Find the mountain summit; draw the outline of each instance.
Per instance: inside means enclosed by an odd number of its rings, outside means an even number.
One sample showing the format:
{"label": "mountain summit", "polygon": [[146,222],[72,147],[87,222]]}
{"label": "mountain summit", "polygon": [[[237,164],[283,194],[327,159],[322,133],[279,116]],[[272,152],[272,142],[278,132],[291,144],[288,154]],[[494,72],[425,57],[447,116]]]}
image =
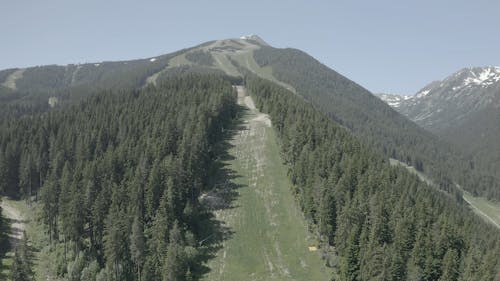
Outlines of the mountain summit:
{"label": "mountain summit", "polygon": [[260,44],[261,45],[266,46],[270,46],[269,44],[265,42],[262,38],[257,35],[253,34],[249,35],[241,36],[240,39],[245,40],[249,40],[254,41]]}
{"label": "mountain summit", "polygon": [[460,70],[441,81],[434,81],[419,91],[415,96],[410,98],[399,96],[380,95],[380,98],[399,111],[423,127],[432,131],[437,132],[453,127],[462,122],[470,115],[491,106],[500,106],[500,67],[492,66],[480,67],[465,68]]}

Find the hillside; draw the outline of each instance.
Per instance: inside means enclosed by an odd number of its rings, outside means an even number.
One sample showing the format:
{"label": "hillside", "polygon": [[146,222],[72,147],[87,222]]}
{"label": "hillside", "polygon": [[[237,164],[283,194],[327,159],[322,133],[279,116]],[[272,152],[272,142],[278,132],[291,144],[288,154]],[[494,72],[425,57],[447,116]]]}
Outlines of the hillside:
{"label": "hillside", "polygon": [[[500,199],[500,178],[497,174],[500,169],[490,168],[487,163],[498,162],[499,157],[488,155],[493,159],[487,161],[463,152],[459,147],[463,143],[455,142],[458,147],[452,146],[411,122],[359,85],[322,64],[307,54],[298,50],[273,48],[256,35],[237,38],[211,41],[170,54],[139,60],[95,63],[80,65],[58,66],[45,66],[32,68],[7,70],[0,72],[0,82],[3,86],[4,103],[0,101],[1,115],[22,115],[26,113],[43,112],[56,105],[71,104],[97,91],[104,89],[141,88],[181,74],[190,73],[204,74],[209,73],[225,74],[234,78],[233,83],[240,83],[242,76],[255,75],[278,84],[306,99],[337,123],[349,129],[369,145],[383,153],[388,157],[396,158],[425,172],[437,182],[442,188],[451,192],[457,192],[449,182],[455,181],[472,193],[492,198]],[[483,82],[487,84],[496,79],[491,74],[493,69]],[[399,111],[413,99],[403,98]],[[478,73],[478,78],[470,78],[470,85],[474,86],[482,74]],[[446,135],[452,136],[461,130],[449,131]],[[424,89],[418,96],[424,96]],[[492,142],[488,139],[484,142]]]}
{"label": "hillside", "polygon": [[468,263],[469,258],[459,257],[466,252],[472,254],[472,248],[464,251],[462,246],[476,244],[469,238],[489,230],[494,237],[499,236],[496,228],[489,226],[480,231],[475,227],[482,227],[486,225],[465,206],[457,204],[449,195],[430,186],[403,168],[394,168],[380,155],[361,143],[350,133],[329,120],[312,106],[285,89],[264,80],[250,79],[247,83],[248,88],[255,97],[258,108],[270,115],[280,140],[283,158],[289,167],[289,175],[294,185],[294,191],[305,215],[314,225],[325,246],[332,246],[341,259],[328,262],[340,274],[335,280],[451,280],[494,279],[491,275],[483,275],[479,271],[469,272],[469,266],[459,269],[458,264]]}
{"label": "hillside", "polygon": [[484,175],[484,171],[471,170],[472,159],[460,150],[428,132],[398,113],[382,102],[368,91],[345,77],[325,66],[313,58],[301,51],[292,49],[278,49],[270,47],[264,47],[254,52],[254,58],[261,67],[271,67],[276,78],[292,86],[296,93],[312,103],[317,108],[326,114],[334,121],[349,129],[365,142],[389,157],[396,158],[426,172],[432,178],[444,189],[450,191],[454,189],[448,182],[452,181],[459,182],[466,190],[492,198],[500,199],[500,181],[488,174]]}
{"label": "hillside", "polygon": [[500,104],[500,67],[476,67],[474,68],[465,68],[447,77],[441,81],[435,81],[426,86],[417,93],[413,98],[407,99],[398,107],[398,111],[416,122],[423,127],[431,131],[439,134],[451,128],[457,127],[467,120],[470,115],[490,107],[498,107]]}
{"label": "hillside", "polygon": [[[18,69],[5,74],[4,87],[20,95],[1,104],[4,108],[0,122],[0,193],[33,202],[38,215],[36,238],[32,240],[38,264],[34,265],[36,279],[107,280],[253,280],[257,279],[294,280],[493,280],[498,274],[500,239],[498,230],[480,220],[461,200],[449,177],[475,178],[459,165],[464,161],[436,138],[402,116],[358,85],[297,50],[272,48],[256,35],[237,39],[216,40],[169,55],[165,66],[150,72],[130,71],[131,84],[111,83],[102,89],[91,84],[66,85],[24,95],[19,90],[30,71],[14,74]],[[402,168],[391,167],[387,156],[399,157],[438,178],[441,190],[437,190]],[[138,69],[155,62],[152,58],[139,63]],[[32,266],[16,254],[23,267]],[[55,105],[48,105],[51,97],[57,98]],[[242,84],[251,96],[243,96]],[[29,88],[37,89],[36,78]],[[235,86],[239,91],[239,106]]]}
{"label": "hillside", "polygon": [[[498,140],[500,136],[500,67],[476,67],[463,69],[440,81],[433,82],[421,90],[412,98],[384,95],[379,97],[391,106],[424,128],[434,133],[449,142],[454,144],[467,153],[473,161],[471,167],[483,176],[478,180],[495,187],[500,178],[500,148]],[[487,192],[481,194],[498,200],[497,190],[491,190],[496,193]],[[399,100],[396,105],[395,100]],[[472,192],[477,196],[477,192]]]}

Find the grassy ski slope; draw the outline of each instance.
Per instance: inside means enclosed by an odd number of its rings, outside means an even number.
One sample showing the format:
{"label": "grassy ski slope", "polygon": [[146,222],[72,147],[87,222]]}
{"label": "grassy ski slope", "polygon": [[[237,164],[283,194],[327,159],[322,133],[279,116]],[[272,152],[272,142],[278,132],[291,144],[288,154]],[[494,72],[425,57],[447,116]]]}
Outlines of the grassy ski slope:
{"label": "grassy ski slope", "polygon": [[319,251],[310,251],[309,247],[318,245],[309,235],[306,223],[301,212],[297,207],[290,188],[291,184],[287,176],[287,170],[280,160],[279,149],[269,116],[257,111],[250,96],[245,96],[243,88],[238,88],[238,103],[245,107],[242,123],[233,136],[229,153],[233,157],[225,164],[238,176],[232,180],[237,187],[238,195],[230,208],[216,211],[216,216],[231,232],[230,237],[224,241],[215,257],[208,262],[209,271],[202,280],[329,280],[330,273],[321,259]]}

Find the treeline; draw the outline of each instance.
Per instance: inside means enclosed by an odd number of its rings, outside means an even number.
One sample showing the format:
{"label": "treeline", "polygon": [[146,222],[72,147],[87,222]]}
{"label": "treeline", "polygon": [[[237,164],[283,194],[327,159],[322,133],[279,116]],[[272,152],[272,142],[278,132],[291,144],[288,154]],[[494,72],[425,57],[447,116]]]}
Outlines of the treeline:
{"label": "treeline", "polygon": [[[1,84],[5,82],[11,74],[19,69],[10,69],[0,71],[0,106],[4,104],[18,104],[29,105],[38,104],[41,99],[46,104],[49,97],[56,97],[60,100],[64,99],[74,101],[78,101],[90,95],[110,89],[118,90],[121,89],[137,89],[145,86],[148,77],[165,69],[169,64],[171,59],[176,56],[180,55],[193,49],[189,48],[165,55],[155,57],[154,60],[148,59],[143,59],[124,61],[77,64],[72,64],[64,66],[54,65],[41,66],[26,68],[20,78],[15,81],[15,89],[8,88]],[[201,47],[203,44],[192,48]]]}
{"label": "treeline", "polygon": [[484,171],[472,168],[476,165],[472,158],[468,157],[459,149],[439,139],[398,113],[368,91],[340,74],[330,69],[305,53],[295,49],[280,49],[264,46],[254,52],[254,59],[261,67],[268,66],[272,67],[274,76],[279,80],[289,84],[296,89],[297,93],[309,101],[332,120],[345,127],[358,136],[361,141],[389,157],[394,158],[413,166],[427,175],[446,190],[456,192],[453,183],[458,183],[465,189],[474,194],[500,200],[500,182],[497,178],[485,175]]}
{"label": "treeline", "polygon": [[24,118],[0,119],[0,191],[11,196],[39,200],[42,208],[42,219],[49,237],[57,276],[72,280],[191,280],[199,273],[198,241],[206,237],[206,228],[201,227],[208,215],[198,201],[199,195],[206,187],[212,161],[215,156],[214,146],[219,140],[223,131],[235,114],[235,93],[230,82],[218,75],[188,75],[163,81],[158,87],[151,86],[141,90],[125,90],[117,92],[104,92],[90,97],[76,105],[54,109],[48,112]]}
{"label": "treeline", "polygon": [[340,256],[340,263],[333,259],[327,262],[339,272],[332,280],[497,280],[500,273],[500,236],[497,230],[483,222],[465,207],[458,204],[448,195],[430,187],[402,168],[393,167],[381,156],[368,151],[367,147],[355,139],[348,131],[332,122],[308,103],[285,89],[266,80],[248,77],[246,84],[260,110],[270,115],[279,137],[284,161],[288,164],[290,177],[294,185],[294,192],[305,215],[325,245],[324,249],[332,248],[334,253]]}
{"label": "treeline", "polygon": [[188,60],[196,64],[204,66],[213,66],[213,65],[215,61],[210,53],[202,50],[197,50],[195,51],[187,52],[185,56]]}

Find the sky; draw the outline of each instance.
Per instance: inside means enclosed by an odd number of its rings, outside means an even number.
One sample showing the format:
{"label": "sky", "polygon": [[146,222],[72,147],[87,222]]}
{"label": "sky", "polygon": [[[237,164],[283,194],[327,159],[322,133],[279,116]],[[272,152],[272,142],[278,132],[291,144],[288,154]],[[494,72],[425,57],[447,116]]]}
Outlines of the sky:
{"label": "sky", "polygon": [[432,81],[439,80],[465,67],[500,65],[500,0],[440,0],[400,1],[376,0],[355,1],[275,0],[229,1],[217,0],[181,1],[75,0],[13,0],[0,1],[0,25],[3,31],[0,42],[0,69],[51,64],[61,64],[123,60],[149,57],[171,52],[212,40],[238,37],[249,34],[257,34],[272,46],[281,48],[290,47],[303,50],[328,66],[375,93],[413,94]]}

